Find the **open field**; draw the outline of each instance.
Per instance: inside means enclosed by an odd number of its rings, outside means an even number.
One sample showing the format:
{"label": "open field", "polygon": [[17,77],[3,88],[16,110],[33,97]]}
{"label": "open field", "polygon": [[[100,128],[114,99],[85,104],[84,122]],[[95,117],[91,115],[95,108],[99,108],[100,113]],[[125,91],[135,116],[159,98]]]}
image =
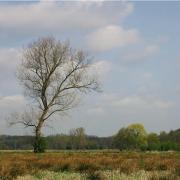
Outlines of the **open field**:
{"label": "open field", "polygon": [[154,152],[139,152],[97,151],[68,151],[52,152],[48,152],[44,154],[34,154],[31,152],[14,152],[0,152],[0,179],[16,179],[20,180],[25,179],[25,180],[36,179],[100,179],[144,179],[151,180],[158,179],[173,180],[180,179],[180,152],[160,152],[162,153]]}

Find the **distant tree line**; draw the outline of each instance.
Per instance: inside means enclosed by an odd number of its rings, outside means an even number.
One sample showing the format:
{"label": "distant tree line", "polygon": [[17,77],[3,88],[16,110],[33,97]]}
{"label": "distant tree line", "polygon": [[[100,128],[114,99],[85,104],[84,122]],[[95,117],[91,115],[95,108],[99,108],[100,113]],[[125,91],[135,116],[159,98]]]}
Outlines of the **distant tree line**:
{"label": "distant tree line", "polygon": [[[107,137],[101,137],[86,135],[84,128],[78,128],[70,130],[69,134],[60,134],[48,136],[44,137],[44,143],[47,144],[47,149],[60,150],[78,150],[83,149],[81,150],[90,149],[108,149],[131,150],[144,150],[142,151],[148,150],[150,151],[155,150],[159,151],[176,150],[180,151],[180,129],[174,130],[167,132],[163,131],[158,134],[154,133],[147,133],[143,125],[141,124],[132,124],[127,127],[120,129],[118,133],[113,136]],[[34,136],[18,136],[0,135],[0,150],[29,150],[33,149],[33,144]]]}
{"label": "distant tree line", "polygon": [[147,150],[151,151],[154,150],[162,151],[175,150],[180,150],[180,129],[174,130],[175,131],[172,130],[169,132],[168,133],[164,131],[160,132],[160,134],[152,133],[147,133],[143,125],[141,124],[132,124],[125,128],[121,128],[118,133],[114,136],[113,141],[113,147],[114,147],[121,150]]}

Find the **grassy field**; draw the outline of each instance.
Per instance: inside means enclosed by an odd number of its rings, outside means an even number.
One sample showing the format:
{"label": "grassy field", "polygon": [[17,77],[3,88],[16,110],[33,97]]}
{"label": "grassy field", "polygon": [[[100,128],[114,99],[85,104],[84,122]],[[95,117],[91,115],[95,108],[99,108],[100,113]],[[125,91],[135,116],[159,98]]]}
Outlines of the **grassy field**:
{"label": "grassy field", "polygon": [[95,179],[130,180],[159,180],[176,180],[180,179],[180,152],[129,152],[107,151],[70,151],[48,152],[44,154],[34,154],[31,152],[25,152],[21,151],[17,152],[7,151],[9,152],[0,152],[0,179],[3,180],[7,179],[12,180],[12,179],[25,180],[41,179],[48,180],[58,179],[67,180]]}

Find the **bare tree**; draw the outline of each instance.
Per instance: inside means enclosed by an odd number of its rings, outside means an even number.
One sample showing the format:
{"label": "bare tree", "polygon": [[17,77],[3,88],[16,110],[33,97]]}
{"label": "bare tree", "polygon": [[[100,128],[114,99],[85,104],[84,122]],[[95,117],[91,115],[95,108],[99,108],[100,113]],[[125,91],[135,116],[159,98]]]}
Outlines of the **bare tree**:
{"label": "bare tree", "polygon": [[[80,94],[89,92],[90,90],[97,91],[99,90],[99,84],[96,75],[89,73],[89,69],[92,68],[90,61],[91,59],[84,51],[80,50],[72,50],[68,42],[62,42],[58,41],[51,37],[41,38],[34,42],[24,49],[23,53],[22,62],[18,70],[18,74],[17,76],[21,83],[24,87],[25,91],[25,95],[33,99],[33,106],[30,111],[30,113],[24,112],[21,118],[18,122],[23,124],[27,127],[34,127],[36,140],[35,141],[39,140],[41,136],[41,131],[46,121],[48,121],[51,116],[57,113],[64,113],[77,105],[79,100]],[[34,147],[34,152],[38,152],[40,151],[37,146],[35,149]]]}
{"label": "bare tree", "polygon": [[72,149],[84,149],[87,143],[86,135],[85,133],[85,129],[83,127],[79,127],[81,128],[71,129],[69,133],[71,140],[71,145]]}

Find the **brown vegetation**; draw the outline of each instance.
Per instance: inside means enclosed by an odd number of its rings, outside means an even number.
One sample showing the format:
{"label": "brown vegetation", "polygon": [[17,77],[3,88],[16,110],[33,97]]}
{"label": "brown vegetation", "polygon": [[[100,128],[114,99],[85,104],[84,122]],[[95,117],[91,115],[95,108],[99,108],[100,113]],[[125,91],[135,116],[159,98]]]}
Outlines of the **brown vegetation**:
{"label": "brown vegetation", "polygon": [[73,152],[68,151],[64,152],[53,153],[39,154],[34,154],[30,152],[19,153],[7,152],[2,152],[0,155],[0,179],[12,179],[20,175],[31,174],[36,174],[40,170],[46,170],[58,172],[61,171],[68,171],[86,173],[91,174],[100,170],[117,170],[123,173],[127,173],[127,174],[141,170],[150,171],[170,171],[178,177],[180,174],[180,154],[175,152],[157,153],[126,152]]}

